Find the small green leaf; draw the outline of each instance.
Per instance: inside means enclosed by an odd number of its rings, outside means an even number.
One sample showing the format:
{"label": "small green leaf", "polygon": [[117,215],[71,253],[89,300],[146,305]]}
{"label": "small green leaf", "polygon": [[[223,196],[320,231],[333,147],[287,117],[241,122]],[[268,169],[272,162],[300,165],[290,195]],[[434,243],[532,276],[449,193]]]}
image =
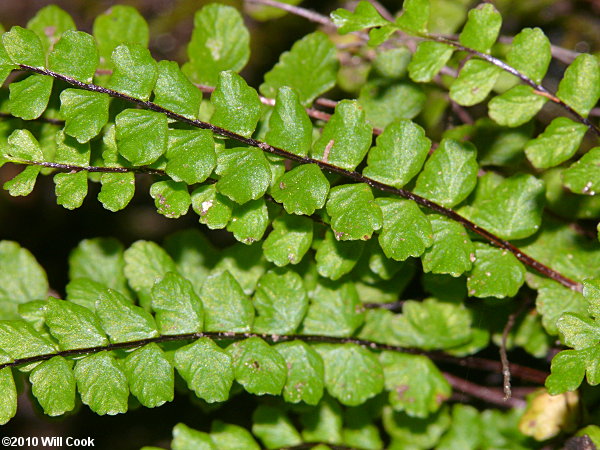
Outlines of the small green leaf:
{"label": "small green leaf", "polygon": [[54,176],[55,188],[57,203],[70,210],[75,209],[81,206],[88,192],[87,173],[84,171],[73,173],[58,173]]}
{"label": "small green leaf", "polygon": [[[5,424],[16,415],[17,409],[17,392],[10,366],[0,370],[0,392],[2,392],[3,400],[0,404],[0,426]],[[4,363],[4,358],[2,358]]]}
{"label": "small green leaf", "polygon": [[76,383],[71,366],[64,357],[57,356],[38,365],[31,373],[29,379],[31,383],[31,389],[33,394],[39,402],[43,409],[45,414],[52,417],[61,415],[75,408]]}
{"label": "small green leaf", "polygon": [[228,271],[214,274],[208,277],[204,283],[200,297],[204,306],[205,330],[210,331],[245,332],[250,332],[254,318],[254,309],[252,304],[248,297],[246,296],[238,283]]}
{"label": "small green leaf", "polygon": [[451,46],[443,43],[431,41],[423,41],[418,44],[417,49],[412,57],[408,67],[409,77],[416,82],[430,82],[440,71],[446,64],[452,55],[454,50]]}
{"label": "small green leaf", "polygon": [[267,448],[277,448],[294,446],[302,443],[302,438],[288,417],[282,409],[266,405],[259,405],[252,415],[252,433],[258,437]]}
{"label": "small green leaf", "polygon": [[554,119],[539,136],[528,142],[525,148],[525,152],[527,157],[534,167],[541,169],[553,167],[565,161],[574,155],[578,148],[587,130],[587,126],[565,117],[559,117]]}
{"label": "small green leaf", "polygon": [[310,249],[313,236],[313,221],[305,217],[286,214],[275,219],[272,223],[273,230],[266,239],[263,244],[263,251],[266,259],[272,262],[279,267],[290,264],[298,264],[302,259],[305,253]]}
{"label": "small green leaf", "polygon": [[184,65],[183,70],[194,82],[214,86],[216,85],[220,72],[228,70],[238,72],[245,66],[250,56],[249,39],[249,33],[239,12],[234,7],[218,4],[209,4],[195,13],[194,20],[194,27],[190,43],[187,48],[187,52],[190,62]]}
{"label": "small green leaf", "polygon": [[173,258],[177,266],[178,272],[186,279],[191,282],[196,293],[200,293],[202,285],[217,261],[222,257],[222,252],[216,249],[210,241],[197,229],[193,228],[179,231],[169,235],[164,242],[164,247]]}
{"label": "small green leaf", "polygon": [[174,356],[174,365],[190,389],[194,390],[197,396],[209,403],[226,401],[229,397],[229,392],[234,380],[234,372],[231,359],[228,353],[208,338],[202,338],[175,351]]}
{"label": "small green leaf", "polygon": [[212,133],[208,130],[183,130],[171,129],[168,133],[168,146],[166,154],[167,159],[166,172],[174,181],[182,181],[188,184],[193,184],[205,181],[210,175],[216,164],[216,158]]}
{"label": "small green leaf", "polygon": [[371,47],[378,47],[390,38],[390,36],[398,30],[397,26],[393,25],[388,25],[377,28],[372,28],[369,32],[369,38],[368,45]]}
{"label": "small green leaf", "polygon": [[399,81],[380,79],[375,79],[364,84],[360,90],[358,101],[364,109],[367,120],[372,125],[380,128],[384,128],[395,121],[402,119],[412,119],[418,115],[423,109],[426,100],[426,96],[422,88],[416,84],[406,80]]}
{"label": "small green leaf", "polygon": [[96,303],[96,311],[102,322],[102,326],[109,336],[112,343],[125,342],[153,338],[159,335],[154,318],[145,309],[134,305],[121,293],[112,289],[107,289],[101,293]]}
{"label": "small green leaf", "polygon": [[509,65],[531,79],[536,83],[540,83],[545,75],[547,71],[552,57],[551,52],[551,45],[549,40],[540,28],[524,28],[513,40],[512,45],[507,55],[507,61]]}
{"label": "small green leaf", "polygon": [[199,216],[199,222],[206,225],[211,229],[220,229],[225,228],[230,221],[234,204],[226,197],[216,192],[216,186],[212,184],[198,187],[191,194],[192,207]]}
{"label": "small green leaf", "polygon": [[423,129],[410,120],[402,120],[393,123],[386,127],[383,133],[377,137],[377,145],[370,150],[368,156],[368,165],[363,171],[363,175],[394,187],[401,188],[420,172],[431,146],[431,141],[426,137]]}
{"label": "small green leaf", "polygon": [[135,350],[127,355],[122,364],[123,370],[127,378],[131,392],[140,402],[144,406],[150,408],[156,407],[173,400],[174,396],[174,373],[173,368],[158,345],[151,343]]}
{"label": "small green leaf", "polygon": [[27,120],[37,119],[46,110],[52,89],[53,83],[53,78],[42,75],[34,74],[22,80],[23,81],[14,82],[9,85],[10,95],[9,105],[10,113],[15,116]]}
{"label": "small green leaf", "polygon": [[452,348],[467,342],[472,338],[471,319],[471,313],[461,304],[440,301],[432,298],[419,302],[411,300],[404,302],[402,315],[393,316],[392,331],[394,337],[400,345],[421,348],[425,350]]}
{"label": "small green leaf", "polygon": [[102,64],[106,66],[114,50],[118,45],[123,43],[138,44],[144,47],[148,47],[149,37],[149,30],[148,25],[145,20],[137,10],[133,6],[117,5],[112,7],[103,14],[98,16],[95,20],[93,26],[93,34],[97,42]]}
{"label": "small green leaf", "polygon": [[129,203],[133,197],[135,192],[135,177],[132,171],[127,173],[102,173],[101,180],[102,188],[98,195],[98,199],[106,209],[115,212],[125,208]]}
{"label": "small green leaf", "polygon": [[562,173],[564,185],[573,192],[593,196],[595,193],[600,192],[600,172],[598,169],[600,165],[600,147],[594,147],[581,157],[581,158]]}
{"label": "small green leaf", "polygon": [[395,21],[396,25],[402,30],[411,34],[426,33],[428,30],[428,26],[430,11],[430,0],[405,0],[403,3],[403,12]]}
{"label": "small green leaf", "polygon": [[429,215],[428,217],[433,233],[433,245],[427,249],[422,257],[422,263],[424,272],[430,272],[436,274],[449,274],[456,277],[471,269],[473,260],[475,257],[475,251],[472,243],[462,225],[443,216],[439,215]]}
{"label": "small green leaf", "polygon": [[67,300],[76,304],[83,306],[92,311],[95,311],[95,303],[99,296],[106,288],[106,286],[96,281],[86,278],[74,278],[66,285]]}
{"label": "small green leaf", "polygon": [[239,449],[252,450],[259,450],[260,448],[250,433],[246,429],[236,425],[230,424],[226,424],[218,420],[212,422],[211,431],[211,437],[214,443],[215,448],[225,450],[235,450]]}
{"label": "small green leaf", "polygon": [[241,243],[237,243],[221,251],[219,261],[214,268],[212,274],[215,274],[227,271],[232,275],[239,284],[245,294],[250,295],[254,292],[259,279],[267,270],[268,263],[264,258],[263,252],[260,244],[248,245]]}
{"label": "small green leaf", "polygon": [[90,407],[96,414],[103,415],[107,414],[112,415],[126,412],[128,408],[129,389],[126,376],[122,371],[113,356],[107,352],[101,352],[86,357],[77,361],[74,370],[74,374],[82,402]]}
{"label": "small green leaf", "polygon": [[157,281],[161,280],[168,272],[177,272],[175,264],[169,255],[161,248],[153,242],[143,241],[137,241],[124,252],[125,263],[125,267],[124,271],[130,286],[138,293],[149,292]]}
{"label": "small green leaf", "polygon": [[2,320],[0,323],[0,349],[6,353],[14,360],[39,355],[50,354],[56,351],[55,345],[45,339],[35,330],[31,324],[22,320]]}
{"label": "small green leaf", "polygon": [[284,358],[286,362],[287,372],[287,377],[283,392],[283,397],[286,402],[295,403],[302,401],[310,405],[315,405],[319,402],[323,395],[324,387],[324,366],[322,358],[319,355],[310,345],[296,339],[295,341],[278,344],[274,347]]}
{"label": "small green leaf", "polygon": [[335,108],[335,112],[325,126],[321,135],[313,147],[310,155],[315,159],[324,161],[347,170],[353,170],[361,163],[371,146],[373,128],[365,121],[365,113],[356,101],[348,100],[342,100]]}
{"label": "small green leaf", "polygon": [[442,205],[448,207],[452,207],[465,199],[475,187],[477,180],[478,165],[476,159],[476,148],[468,142],[464,143],[448,139],[444,139],[426,163],[424,169],[418,177],[414,192]]}
{"label": "small green leaf", "polygon": [[600,339],[600,328],[597,321],[579,314],[565,313],[559,319],[556,324],[558,329],[561,340],[564,344],[577,350],[585,349],[597,345]]}
{"label": "small green leaf", "polygon": [[383,26],[389,24],[389,22],[383,18],[372,4],[366,1],[359,1],[353,13],[347,10],[342,8],[333,11],[330,15],[333,22],[338,28],[338,33],[342,34],[363,30],[367,28]]}
{"label": "small green leaf", "polygon": [[211,119],[211,123],[216,126],[221,127],[245,137],[250,137],[256,128],[261,112],[261,103],[257,93],[253,88],[248,86],[244,79],[232,71],[220,72],[215,90],[211,96],[211,102],[214,107],[214,112]]}
{"label": "small green leaf", "polygon": [[18,129],[13,131],[7,140],[8,144],[8,149],[2,149],[8,159],[14,158],[18,160],[33,161],[44,161],[44,157],[39,143],[29,130],[22,129]]}
{"label": "small green leaf", "polygon": [[452,450],[457,448],[472,449],[481,447],[484,436],[482,429],[483,424],[480,418],[480,412],[472,406],[458,403],[453,404],[451,425],[449,430],[443,435],[436,447],[440,450]]}
{"label": "small green leaf", "polygon": [[397,411],[405,411],[408,416],[426,418],[429,414],[438,410],[444,401],[450,397],[451,391],[451,386],[430,359],[425,356],[391,352],[387,351],[381,354],[379,358],[383,368],[386,390],[390,391],[389,400],[392,407]]}
{"label": "small green leaf", "polygon": [[253,332],[275,334],[290,334],[295,332],[307,311],[308,305],[307,293],[301,278],[297,273],[291,271],[285,272],[269,271],[260,278],[253,299],[253,303],[257,313],[253,326]]}
{"label": "small green leaf", "polygon": [[373,62],[373,69],[380,75],[388,79],[399,79],[404,78],[409,63],[412,57],[412,52],[405,46],[401,46],[397,48],[385,49],[378,49],[375,59]]}
{"label": "small green leaf", "polygon": [[352,406],[360,405],[382,391],[384,387],[384,376],[382,367],[375,355],[368,350],[355,344],[318,344],[314,347],[323,359],[325,370],[325,385],[330,395],[340,401],[343,405]]}
{"label": "small green leaf", "polygon": [[154,90],[154,103],[167,109],[190,119],[195,119],[198,117],[202,95],[201,91],[191,83],[187,77],[182,73],[177,62],[163,60],[158,63],[158,76]]}
{"label": "small green leaf", "polygon": [[334,234],[331,230],[327,230],[324,239],[317,245],[315,259],[319,275],[335,281],[352,270],[358,261],[363,252],[365,244],[361,241],[340,241],[334,238]]}
{"label": "small green leaf", "polygon": [[[186,450],[190,449],[205,450],[215,450],[214,443],[209,434],[188,427],[182,423],[178,423],[173,429],[173,438],[171,445],[172,450]],[[143,450],[155,450],[157,449],[143,447]]]}
{"label": "small green leaf", "polygon": [[[325,396],[316,408],[304,413],[300,416],[300,421],[303,426],[302,432],[302,436],[305,442],[315,442],[338,443],[343,442],[342,429],[342,410],[340,404],[329,396]],[[322,445],[316,450],[325,450],[330,448]]]}
{"label": "small green leaf", "polygon": [[473,268],[467,280],[467,286],[469,291],[469,295],[481,298],[488,297],[495,297],[500,298],[507,297],[511,297],[515,295],[525,280],[525,269],[522,264],[518,261],[514,255],[506,250],[495,248],[483,243],[475,243],[475,254],[476,260],[474,261]]}
{"label": "small green leaf", "polygon": [[307,334],[346,337],[351,335],[362,323],[364,319],[364,312],[360,305],[360,301],[354,284],[350,282],[342,283],[319,279],[317,284],[309,295],[310,303],[308,311],[302,325],[302,333]]}
{"label": "small green leaf", "polygon": [[44,68],[45,64],[45,57],[41,41],[34,31],[17,26],[13,26],[11,30],[2,34],[2,43],[8,55],[14,64],[21,65],[26,65],[38,68]]}
{"label": "small green leaf", "polygon": [[274,99],[280,87],[287,86],[296,90],[303,105],[309,105],[318,96],[324,93],[335,85],[338,66],[335,46],[329,39],[327,35],[321,32],[313,32],[295,43],[291,50],[282,54],[277,64],[264,77],[264,82],[260,87],[260,92],[267,97]]}
{"label": "small green leaf", "polygon": [[87,278],[100,283],[108,287],[125,292],[127,291],[126,280],[123,272],[125,264],[123,254],[123,247],[121,243],[113,238],[94,238],[81,241],[78,245],[71,253],[69,257],[69,276],[72,280],[78,278]]}
{"label": "small green leaf", "polygon": [[40,39],[45,53],[57,42],[65,31],[70,30],[74,30],[77,28],[71,16],[61,8],[55,5],[49,5],[40,9],[33,18],[27,22],[27,28],[34,31]]}
{"label": "small green leaf", "polygon": [[383,213],[383,226],[379,236],[379,242],[386,256],[397,261],[405,261],[409,256],[417,257],[422,255],[425,250],[433,244],[433,231],[428,219],[414,201],[394,198],[380,198],[376,200]]}
{"label": "small green leaf", "polygon": [[30,252],[15,242],[3,240],[0,244],[0,319],[17,319],[17,305],[34,300],[43,299],[47,297],[49,286],[45,272]]}
{"label": "small green leaf", "polygon": [[77,304],[67,301],[50,298],[46,304],[45,322],[48,327],[51,334],[59,343],[61,350],[65,350],[94,347],[107,346],[109,342],[101,326],[99,318],[90,310]]}
{"label": "small green leaf", "polygon": [[150,195],[155,201],[155,205],[159,213],[169,218],[178,218],[187,213],[191,203],[191,198],[189,193],[187,184],[170,180],[154,182],[150,189]]}
{"label": "small green leaf", "polygon": [[470,10],[468,14],[468,19],[459,37],[460,43],[466,47],[472,48],[483,53],[489,53],[498,36],[502,22],[502,18],[500,14],[492,4],[488,3],[484,3],[475,8]]}
{"label": "small green leaf", "polygon": [[167,118],[164,114],[149,111],[134,109],[125,109],[117,115],[115,119],[116,125],[116,137],[119,153],[134,165],[144,165],[149,164],[157,160],[167,149],[167,133],[168,129]]}
{"label": "small green leaf", "polygon": [[380,208],[374,200],[373,194],[370,187],[366,184],[362,183],[346,185],[337,186],[331,189],[327,205],[327,212],[331,217],[331,224],[337,240],[368,240],[371,236],[373,231],[381,228],[383,224],[383,216]]}
{"label": "small green leaf", "polygon": [[[384,408],[382,420],[384,428],[392,439],[389,447],[393,449],[414,448],[416,449],[435,448],[440,438],[451,424],[451,419],[448,410],[444,408],[424,419],[418,418],[413,418],[402,412],[395,411],[389,406]],[[506,441],[502,440],[500,445],[504,445]]]}
{"label": "small green leaf", "polygon": [[600,61],[596,56],[584,53],[577,57],[566,70],[562,80],[561,81],[556,96],[562,100],[583,116],[586,117],[591,109],[595,106],[600,96]]}
{"label": "small green leaf", "polygon": [[227,348],[227,351],[231,357],[233,362],[235,377],[236,381],[242,385],[247,392],[257,395],[271,394],[272,395],[280,395],[286,381],[287,371],[285,360],[277,351],[260,338],[256,337],[252,337],[245,340],[234,343]]}
{"label": "small green leaf", "polygon": [[264,198],[250,201],[242,205],[235,205],[232,212],[232,218],[226,229],[233,233],[235,238],[239,241],[249,245],[263,238],[263,236],[269,223],[268,211]]}
{"label": "small green leaf", "polygon": [[201,332],[203,328],[203,307],[199,297],[197,296],[191,283],[180,275],[173,272],[168,272],[162,280],[154,285],[151,292],[152,296],[152,308],[156,313],[156,321],[161,335],[194,333]]}
{"label": "small green leaf", "polygon": [[494,121],[500,125],[512,127],[516,127],[524,124],[533,118],[541,109],[548,100],[546,97],[535,94],[530,86],[521,85],[517,85],[500,95],[493,98],[488,105],[489,115]]}
{"label": "small green leaf", "polygon": [[579,387],[583,380],[586,371],[585,360],[579,351],[571,350],[563,350],[554,356],[551,365],[551,373],[546,380],[545,385],[550,395],[557,395],[569,391],[573,391]]}
{"label": "small green leaf", "polygon": [[48,57],[48,68],[53,71],[84,83],[91,83],[99,62],[99,56],[94,38],[90,35],[84,32],[68,30],[64,32],[61,38],[54,46]]}
{"label": "small green leaf", "polygon": [[300,102],[298,95],[294,89],[284,86],[278,90],[275,105],[269,120],[269,129],[266,134],[265,141],[272,146],[282,148],[292,153],[303,157],[307,155],[311,147],[312,141],[312,123],[308,115]]}
{"label": "small green leaf", "polygon": [[216,185],[218,191],[237,203],[243,204],[251,200],[256,200],[263,196],[270,184],[271,180],[271,172],[269,163],[260,149],[245,147],[239,147],[237,148],[225,149],[219,152],[216,173],[221,176]]}
{"label": "small green leaf", "polygon": [[[547,280],[539,286],[536,301],[536,308],[542,316],[542,324],[549,335],[558,335],[558,330],[557,323],[561,316],[566,313],[571,313],[585,316],[588,312],[588,303],[581,293],[564,287],[556,282]],[[565,254],[561,252],[558,254]]]}
{"label": "small green leaf", "polygon": [[66,135],[63,130],[56,132],[56,146],[54,158],[54,161],[59,163],[68,164],[79,166],[85,166],[89,165],[90,157],[91,153],[89,144],[81,144],[71,137]]}
{"label": "small green leaf", "polygon": [[64,132],[68,135],[76,138],[80,143],[84,143],[97,136],[108,121],[108,110],[110,98],[107,94],[81,90],[77,89],[66,89],[61,92],[60,97],[61,103],[60,110],[60,114],[66,121]]}
{"label": "small green leaf", "polygon": [[9,191],[10,196],[26,196],[30,194],[34,188],[37,177],[41,170],[41,166],[27,166],[26,168],[11,180],[4,183],[3,188]]}
{"label": "small green leaf", "polygon": [[536,232],[540,228],[542,211],[544,204],[544,182],[531,175],[523,174],[518,174],[502,181],[492,189],[488,190],[477,196],[472,205],[473,210],[469,212],[469,218],[478,225],[507,240],[520,239],[528,237]]}
{"label": "small green leaf", "polygon": [[285,209],[288,214],[311,215],[318,209],[322,208],[325,204],[329,190],[329,183],[319,167],[315,164],[299,165],[288,172],[286,172],[275,184],[270,191],[275,201],[282,203]]}
{"label": "small green leaf", "polygon": [[457,78],[452,84],[450,88],[450,98],[462,106],[472,106],[481,102],[486,98],[493,88],[499,75],[502,73],[502,69],[486,61],[475,59],[470,59],[462,68]]}
{"label": "small green leaf", "polygon": [[111,56],[111,60],[114,67],[112,75],[108,84],[108,88],[132,97],[145,101],[149,100],[151,93],[155,86],[157,80],[158,72],[157,64],[148,50],[144,46],[137,44],[125,44],[117,46]]}

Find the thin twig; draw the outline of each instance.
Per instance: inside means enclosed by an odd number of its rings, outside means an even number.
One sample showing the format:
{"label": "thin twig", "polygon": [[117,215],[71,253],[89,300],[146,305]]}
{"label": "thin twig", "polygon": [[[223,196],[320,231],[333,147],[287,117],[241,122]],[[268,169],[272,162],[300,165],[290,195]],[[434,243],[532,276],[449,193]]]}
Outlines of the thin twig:
{"label": "thin twig", "polygon": [[21,64],[21,69],[53,77],[85,90],[104,93],[115,98],[119,98],[156,112],[162,113],[175,120],[202,129],[208,129],[218,135],[235,140],[250,146],[259,148],[266,152],[304,164],[315,164],[324,170],[335,173],[359,183],[364,183],[378,190],[411,200],[422,206],[456,221],[493,244],[514,254],[519,261],[546,276],[575,291],[582,292],[582,285],[549,267],[523,252],[512,244],[467,219],[456,212],[407,190],[394,187],[365,176],[358,172],[344,169],[329,163],[306,156],[300,156],[258,140],[240,135],[231,131],[200,120],[192,119],[173,112],[152,102],[141,100],[111,89],[96,85],[79,81],[71,77],[46,69]]}
{"label": "thin twig", "polygon": [[469,395],[486,401],[487,402],[501,406],[515,408],[524,408],[526,405],[526,401],[522,399],[512,398],[505,400],[501,390],[481,386],[448,373],[444,372],[444,376],[454,388]]}
{"label": "thin twig", "polygon": [[511,371],[506,349],[508,336],[515,324],[516,318],[522,314],[530,302],[522,302],[514,312],[509,315],[505,326],[502,333],[501,344],[499,352],[502,366],[503,382],[504,396],[505,400],[510,399],[512,394],[511,389]]}
{"label": "thin twig", "polygon": [[[490,372],[501,373],[502,369],[502,365],[499,361],[469,356],[455,360],[453,356],[447,354],[442,352],[430,352],[428,355],[431,359],[440,362],[444,362],[452,364],[457,364],[463,367]],[[524,380],[543,385],[548,374],[542,371],[513,363],[509,364],[509,366],[512,376]]]}
{"label": "thin twig", "polygon": [[376,9],[381,15],[383,18],[391,22],[395,20],[393,16],[379,1],[375,0],[369,0],[370,2]]}
{"label": "thin twig", "polygon": [[331,27],[335,27],[335,26],[328,17],[307,9],[288,4],[282,3],[272,0],[244,0],[248,3],[260,4],[265,6],[269,6],[283,10],[289,12],[298,16],[303,17],[313,22],[318,23],[324,26]]}

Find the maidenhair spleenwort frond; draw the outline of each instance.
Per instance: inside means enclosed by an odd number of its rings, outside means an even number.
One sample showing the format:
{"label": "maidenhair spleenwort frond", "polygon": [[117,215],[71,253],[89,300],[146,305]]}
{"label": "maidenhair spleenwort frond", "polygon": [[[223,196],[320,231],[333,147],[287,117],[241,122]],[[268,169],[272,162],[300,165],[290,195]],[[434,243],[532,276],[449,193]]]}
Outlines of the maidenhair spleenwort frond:
{"label": "maidenhair spleenwort frond", "polygon": [[[438,350],[453,351],[472,339],[470,312],[461,306],[434,300],[406,303],[403,315],[381,310],[394,325],[385,330],[358,305],[355,289],[351,283],[317,280],[312,292],[307,290],[309,279],[290,269],[243,269],[245,260],[253,259],[256,249],[238,243],[215,261],[215,253],[199,233],[183,232],[170,237],[166,244],[173,256],[152,242],[138,241],[125,251],[114,239],[95,239],[82,242],[70,257],[71,280],[67,287],[67,299],[43,298],[47,285],[44,274],[29,253],[12,242],[0,242],[0,267],[3,278],[23,281],[21,297],[3,302],[4,316],[22,318],[0,321],[0,388],[4,400],[1,419],[4,424],[16,413],[16,392],[10,368],[17,368],[31,379],[33,394],[48,415],[61,415],[75,408],[76,391],[86,405],[99,414],[125,413],[130,391],[145,407],[155,407],[174,399],[174,368],[198,397],[209,403],[228,400],[234,380],[254,395],[282,395],[286,402],[317,405],[326,391],[344,405],[357,406],[386,390],[394,409],[422,418],[439,409],[450,395],[451,385],[491,402],[503,403],[499,389],[465,387],[463,380],[440,372],[429,359],[486,370],[500,370],[500,364],[479,358],[461,359]],[[513,364],[514,376],[541,384],[546,374]],[[522,400],[515,398],[506,405],[522,406]],[[432,389],[420,389],[425,379]],[[146,309],[133,303],[135,296]],[[359,337],[350,337],[361,327]],[[396,395],[401,383],[403,395]]]}
{"label": "maidenhair spleenwort frond", "polygon": [[[176,219],[192,209],[209,229],[227,229],[239,243],[219,250],[195,231],[168,236],[163,247],[141,240],[125,250],[115,239],[86,239],[72,252],[65,300],[48,297],[49,286],[43,271],[27,250],[9,241],[0,242],[0,383],[2,423],[16,414],[15,375],[30,378],[31,391],[47,414],[60,415],[75,408],[77,398],[101,415],[127,411],[130,392],[143,406],[154,407],[173,400],[177,373],[203,402],[224,402],[241,391],[269,398],[254,411],[252,432],[268,448],[305,446],[318,442],[354,448],[454,448],[467,439],[471,448],[531,448],[538,445],[515,430],[542,441],[570,429],[579,395],[565,392],[579,387],[585,374],[590,385],[598,384],[595,269],[600,263],[599,244],[580,236],[578,219],[600,218],[597,138],[588,114],[600,97],[598,57],[582,53],[566,69],[555,95],[541,87],[551,58],[550,42],[540,29],[522,29],[509,48],[496,45],[502,18],[489,2],[471,10],[457,41],[431,32],[428,0],[406,0],[401,15],[380,14],[369,2],[358,2],[355,11],[336,10],[330,19],[295,11],[358,36],[358,44],[318,31],[301,38],[264,77],[257,93],[238,73],[250,59],[250,34],[236,9],[212,3],[197,11],[186,64],[154,60],[147,48],[150,31],[135,9],[118,5],[96,19],[92,35],[77,31],[71,17],[56,7],[43,8],[25,28],[15,27],[0,36],[0,80],[11,78],[1,104],[0,161],[26,165],[23,171],[3,186],[12,195],[29,195],[39,174],[53,174],[57,202],[70,210],[81,206],[91,181],[101,183],[99,201],[112,212],[125,208],[134,196],[137,173],[153,180],[149,190],[159,214]],[[556,355],[545,387],[557,398],[537,392],[519,426],[526,386],[505,404],[516,408],[506,414],[446,403],[453,388],[492,404],[502,403],[502,391],[440,371],[432,361],[507,374],[507,364],[473,356],[494,342],[504,349],[519,346],[535,358],[546,358],[557,337],[571,348]],[[247,430],[215,421],[209,434],[177,425],[172,447],[253,448],[258,444]],[[558,116],[537,136],[532,121],[548,99],[571,113],[576,120]],[[345,77],[346,43],[368,73],[358,87]],[[466,120],[462,126],[436,131],[449,104]],[[541,386],[544,372],[510,364],[512,375]],[[357,98],[331,102],[319,97],[335,86]],[[481,113],[467,108],[488,100],[488,117],[470,118]],[[510,305],[534,303],[537,308],[527,313]],[[313,103],[333,109],[332,115],[312,108]],[[250,13],[269,16],[273,10],[259,8]]]}
{"label": "maidenhair spleenwort frond", "polygon": [[[79,88],[108,95],[135,103],[152,111],[162,113],[170,118],[198,128],[209,130],[220,136],[232,139],[252,147],[257,147],[264,151],[304,164],[314,164],[327,171],[341,175],[359,183],[363,183],[384,192],[388,192],[413,201],[436,212],[452,219],[498,246],[513,253],[518,260],[547,276],[572,289],[581,290],[580,284],[573,281],[536,260],[517,248],[506,240],[502,239],[450,209],[407,190],[395,187],[365,176],[357,172],[337,166],[323,160],[329,158],[317,159],[300,155],[239,134],[207,122],[191,119],[164,108],[152,102],[135,98],[123,93],[96,85],[82,82],[67,76],[42,68],[19,64],[20,68],[43,75],[49,76],[66,82]],[[345,236],[350,234],[345,229],[335,232],[342,234],[337,239],[359,239],[363,236]],[[365,229],[367,233],[371,230],[380,228],[380,225],[367,225]],[[13,159],[17,162],[36,164],[35,162],[24,159]],[[361,155],[356,161],[350,163],[350,167],[355,167],[362,159]],[[473,189],[466,186],[466,194],[458,194],[463,198]],[[355,206],[351,203],[345,205],[344,208]],[[453,198],[449,202],[458,203]],[[135,169],[139,171],[144,169]]]}

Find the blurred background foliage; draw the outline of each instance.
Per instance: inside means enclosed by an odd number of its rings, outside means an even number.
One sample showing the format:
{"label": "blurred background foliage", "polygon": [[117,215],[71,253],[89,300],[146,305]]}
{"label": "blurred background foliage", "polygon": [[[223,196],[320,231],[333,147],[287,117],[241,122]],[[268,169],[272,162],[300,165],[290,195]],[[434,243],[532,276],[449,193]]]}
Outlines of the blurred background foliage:
{"label": "blurred background foliage", "polygon": [[[56,206],[52,177],[41,177],[33,193],[26,197],[10,197],[6,191],[0,191],[0,239],[15,240],[32,252],[47,271],[51,287],[62,297],[67,279],[67,255],[82,239],[99,236],[115,236],[127,246],[137,239],[162,241],[165,236],[179,229],[198,227],[197,218],[193,213],[177,220],[170,220],[158,214],[148,193],[150,180],[141,178],[136,184],[136,196],[128,209],[115,213],[104,210],[95,197],[99,189],[94,183],[90,184],[90,193],[81,208],[71,211]],[[214,408],[184,395],[176,397],[175,402],[153,410],[142,408],[130,411],[126,416],[100,417],[85,408],[66,418],[53,420],[39,417],[34,406],[21,395],[18,416],[3,429],[4,435],[23,436],[56,435],[97,438],[96,448],[134,448],[143,445],[168,445],[172,428],[179,421],[199,429],[206,429],[206,415]],[[72,15],[80,30],[91,32],[94,19],[113,5],[124,4],[135,6],[150,24],[150,49],[156,60],[169,59],[182,63],[187,60],[186,49],[192,30],[194,13],[210,0],[102,0],[88,1],[66,0],[4,0],[0,7],[0,23],[7,29],[14,25],[24,26],[37,10],[48,4],[56,4]],[[542,27],[554,45],[575,51],[597,53],[600,49],[600,0],[494,0],[494,4],[503,15],[502,36],[512,36],[525,27]],[[263,75],[294,42],[318,26],[305,19],[288,14],[284,15],[246,7],[246,25],[250,28],[252,56],[242,74],[252,86],[259,87]],[[432,31],[452,35],[464,22],[467,11],[479,2],[469,0],[432,0]],[[370,66],[364,59],[346,55],[337,90],[331,93],[330,98],[357,97],[367,79]],[[447,110],[447,103],[436,107],[434,90],[424,99],[425,107],[416,120],[427,127],[429,136],[436,140],[447,129],[460,124]],[[219,410],[216,416],[248,426],[253,406],[246,396],[236,396]],[[325,15],[339,6],[353,9],[356,2],[333,0],[305,0],[301,5]],[[554,59],[544,85],[554,91],[566,65]],[[9,164],[0,169],[0,183],[10,180],[21,168]],[[234,242],[228,232],[211,232],[210,238],[221,246]],[[392,12],[398,11],[403,3],[399,0],[380,0],[381,4]],[[220,2],[244,9],[243,1],[221,0]],[[538,118],[545,123],[544,112]],[[553,117],[552,111],[547,111],[548,117]]]}

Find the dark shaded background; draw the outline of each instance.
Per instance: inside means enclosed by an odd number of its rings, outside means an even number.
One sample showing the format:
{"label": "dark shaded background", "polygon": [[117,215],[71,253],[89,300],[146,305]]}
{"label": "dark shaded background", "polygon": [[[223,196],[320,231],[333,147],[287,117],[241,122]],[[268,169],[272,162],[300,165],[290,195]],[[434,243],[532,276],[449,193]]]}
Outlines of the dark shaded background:
{"label": "dark shaded background", "polygon": [[[150,179],[139,178],[136,183],[136,197],[125,210],[115,213],[104,210],[96,198],[100,186],[90,182],[90,191],[82,207],[72,212],[57,206],[51,177],[41,176],[33,193],[27,197],[12,198],[4,191],[0,191],[0,239],[15,240],[32,252],[47,271],[51,287],[61,295],[67,280],[67,260],[69,252],[83,239],[100,236],[115,236],[127,245],[138,239],[161,240],[168,234],[179,229],[199,226],[194,212],[174,221],[158,215],[148,192]],[[176,396],[175,402],[155,409],[141,408],[128,412],[126,416],[100,417],[84,407],[64,418],[52,419],[41,415],[35,403],[29,402],[26,393],[20,397],[18,416],[0,431],[5,436],[56,436],[91,437],[96,439],[96,448],[126,449],[149,445],[168,447],[173,426],[180,421],[192,427],[207,430],[209,422],[205,404],[200,406],[187,392]],[[209,1],[171,0],[90,1],[60,0],[52,2],[43,0],[0,0],[0,21],[7,29],[14,25],[24,26],[37,10],[50,3],[57,4],[71,14],[81,30],[90,32],[94,18],[114,4],[128,4],[136,7],[149,22],[151,33],[150,49],[156,59],[186,60],[185,48],[191,34],[194,12]],[[593,51],[600,48],[600,1],[500,0],[495,3],[504,15],[503,34],[512,35],[525,26],[541,26],[555,44],[581,51]],[[290,48],[292,43],[316,27],[302,18],[288,16],[271,22],[261,23],[246,19],[252,34],[252,57],[243,74],[251,85],[257,87],[262,80],[262,74],[271,68],[282,52]],[[228,401],[211,419],[216,417],[249,426],[253,406],[245,394]],[[325,14],[345,3],[337,0],[310,0],[302,4]],[[0,169],[0,184],[8,180],[22,169],[10,164]],[[211,238],[223,244],[233,241],[227,233],[213,233]],[[392,11],[397,10],[402,1],[381,1]],[[221,1],[240,7],[240,1]],[[555,67],[556,74],[561,73],[563,68]]]}

